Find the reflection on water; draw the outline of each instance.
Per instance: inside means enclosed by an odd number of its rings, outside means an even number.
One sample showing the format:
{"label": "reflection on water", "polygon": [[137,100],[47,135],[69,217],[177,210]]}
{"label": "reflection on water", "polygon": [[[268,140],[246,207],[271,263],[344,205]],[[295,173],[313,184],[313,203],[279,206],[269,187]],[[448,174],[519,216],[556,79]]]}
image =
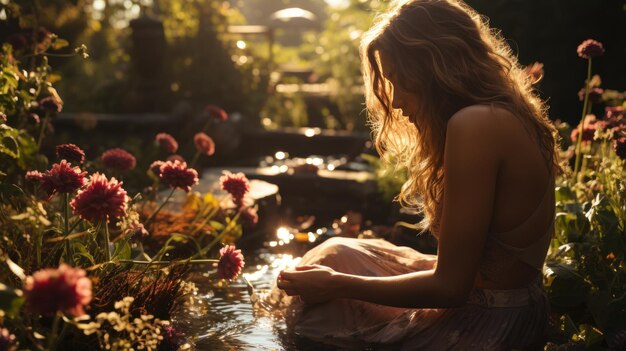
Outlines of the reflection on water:
{"label": "reflection on water", "polygon": [[[175,317],[175,325],[183,331],[196,350],[319,350],[320,346],[288,334],[285,324],[279,317],[254,312],[251,303],[247,284],[241,277],[224,287],[216,286],[206,273],[194,273],[190,280],[194,282],[198,289],[197,295],[188,301],[185,307],[180,310]],[[253,257],[247,258],[243,276],[258,290],[271,288],[279,272],[284,269],[295,267],[301,258],[287,254],[270,253],[266,249],[260,249]]]}

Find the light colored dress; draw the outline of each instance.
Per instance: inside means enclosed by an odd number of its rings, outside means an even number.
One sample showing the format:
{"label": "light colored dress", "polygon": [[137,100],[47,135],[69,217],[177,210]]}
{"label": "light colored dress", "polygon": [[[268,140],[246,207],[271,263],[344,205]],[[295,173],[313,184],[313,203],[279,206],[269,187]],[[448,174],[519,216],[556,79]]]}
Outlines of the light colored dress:
{"label": "light colored dress", "polygon": [[[463,306],[455,308],[421,309],[411,309],[391,307],[350,299],[337,299],[322,304],[306,305],[297,297],[290,297],[275,286],[264,299],[264,303],[282,311],[288,326],[299,335],[318,341],[334,344],[344,349],[361,349],[368,347],[377,349],[426,350],[495,350],[528,349],[542,338],[547,322],[549,306],[540,281],[541,275],[538,271],[537,280],[524,289],[504,290],[475,289],[471,292],[467,301]],[[367,276],[392,276],[433,268],[437,256],[423,254],[407,247],[399,247],[381,239],[332,238],[307,252],[298,265],[322,264],[344,273]],[[502,269],[516,260],[521,260],[540,271],[544,261],[554,227],[553,222],[543,236],[527,248],[517,248],[504,244],[500,239],[531,224],[547,201],[554,204],[554,188],[551,184],[536,211],[521,225],[506,233],[490,233],[479,273],[485,276]]]}

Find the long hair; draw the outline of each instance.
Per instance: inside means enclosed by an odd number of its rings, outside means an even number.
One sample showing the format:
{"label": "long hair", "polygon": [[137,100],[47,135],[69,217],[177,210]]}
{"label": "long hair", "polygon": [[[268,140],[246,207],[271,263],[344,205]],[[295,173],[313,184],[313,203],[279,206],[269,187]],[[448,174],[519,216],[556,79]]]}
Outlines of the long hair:
{"label": "long hair", "polygon": [[[447,123],[454,113],[464,107],[476,104],[496,106],[507,110],[520,119],[525,127],[537,140],[552,170],[560,170],[557,157],[557,132],[547,116],[545,105],[533,91],[531,79],[522,69],[509,47],[497,31],[490,29],[486,20],[460,0],[404,0],[393,3],[391,10],[377,17],[374,25],[364,34],[360,49],[365,86],[368,123],[372,127],[376,148],[385,162],[392,160],[407,167],[409,176],[397,198],[402,205],[422,213],[424,218],[418,225],[423,230],[429,230],[437,235],[440,220],[443,191],[443,159]],[[390,58],[400,88],[418,96],[418,123],[412,124],[392,107],[392,85],[383,75],[380,59],[381,52]]]}

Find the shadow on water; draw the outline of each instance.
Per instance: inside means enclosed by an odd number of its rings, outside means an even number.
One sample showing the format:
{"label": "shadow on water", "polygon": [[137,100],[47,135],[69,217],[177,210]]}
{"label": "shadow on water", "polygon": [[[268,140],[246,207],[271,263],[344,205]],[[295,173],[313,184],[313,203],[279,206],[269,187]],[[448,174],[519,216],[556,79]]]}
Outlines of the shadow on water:
{"label": "shadow on water", "polygon": [[[187,338],[195,350],[308,350],[334,350],[335,348],[296,336],[288,331],[285,323],[280,317],[257,312],[253,308],[245,279],[240,278],[225,286],[218,286],[207,273],[195,272],[189,279],[197,286],[197,295],[187,300],[184,307],[178,310],[174,318],[176,326],[186,334]],[[294,267],[300,259],[289,254],[271,252],[266,249],[260,249],[247,258],[243,276],[258,290],[270,289],[280,271],[288,267]]]}

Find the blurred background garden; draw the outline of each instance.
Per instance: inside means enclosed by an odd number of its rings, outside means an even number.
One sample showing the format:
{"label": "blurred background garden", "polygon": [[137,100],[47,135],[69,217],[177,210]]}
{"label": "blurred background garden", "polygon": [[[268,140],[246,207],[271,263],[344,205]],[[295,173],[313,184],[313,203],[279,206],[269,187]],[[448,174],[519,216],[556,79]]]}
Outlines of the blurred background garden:
{"label": "blurred background garden", "polygon": [[[390,3],[377,0],[0,0],[0,207],[0,350],[31,349],[145,348],[150,349],[325,349],[322,345],[287,334],[286,326],[250,306],[256,292],[271,286],[279,269],[294,266],[304,251],[333,236],[381,238],[434,254],[435,240],[410,228],[420,217],[402,210],[393,200],[405,180],[404,169],[392,169],[382,163],[372,145],[364,107],[364,90],[358,50],[361,35]],[[466,0],[503,34],[535,83],[536,92],[549,104],[549,114],[561,133],[562,161],[569,171],[557,181],[557,231],[544,270],[544,286],[554,306],[550,331],[546,336],[546,349],[626,349],[626,120],[626,0]],[[77,296],[68,305],[48,310],[36,302],[38,280],[43,284],[59,275],[73,281]],[[578,45],[591,37],[601,43],[603,51],[592,59],[576,52]],[[110,208],[96,211],[90,207],[100,189]]]}

